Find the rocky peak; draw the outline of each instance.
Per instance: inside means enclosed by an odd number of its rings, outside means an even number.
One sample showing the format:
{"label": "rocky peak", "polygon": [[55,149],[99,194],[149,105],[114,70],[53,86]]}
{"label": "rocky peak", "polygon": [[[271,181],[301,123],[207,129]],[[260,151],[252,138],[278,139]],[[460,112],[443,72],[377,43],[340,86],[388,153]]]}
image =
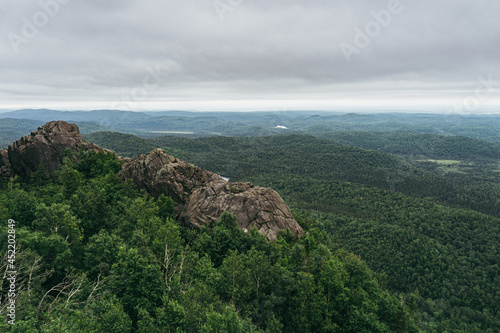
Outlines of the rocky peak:
{"label": "rocky peak", "polygon": [[[230,183],[218,175],[171,156],[161,149],[156,149],[135,159],[122,159],[124,163],[119,177],[123,180],[131,179],[137,188],[143,189],[156,198],[163,194],[172,198],[178,205],[178,216],[180,221],[190,226],[199,227],[219,219],[223,212],[230,211],[237,217],[239,227],[248,230],[255,227],[271,241],[275,240],[281,230],[289,229],[296,236],[302,235],[303,231],[293,217],[291,211],[278,194],[273,189],[257,187],[250,183]],[[16,174],[28,181],[34,172],[43,171],[47,177],[61,167],[66,156],[66,151],[77,153],[81,150],[101,150],[99,146],[84,141],[76,125],[61,121],[53,121],[42,126],[36,131],[16,141],[5,150],[0,151],[0,177],[9,178]]]}
{"label": "rocky peak", "polygon": [[76,153],[81,149],[86,150],[100,150],[98,146],[84,141],[77,126],[63,121],[52,121],[40,127],[29,135],[23,137],[12,144],[6,149],[0,152],[0,174],[7,178],[16,173],[25,180],[29,180],[32,174],[39,170],[40,166],[43,166],[43,171],[46,176],[50,176],[53,172],[61,167],[67,150]]}
{"label": "rocky peak", "polygon": [[163,149],[156,149],[151,152],[125,163],[119,175],[123,180],[127,179],[131,179],[136,187],[144,189],[151,195],[156,198],[163,194],[171,197],[177,204],[184,204],[189,195],[197,188],[204,186],[209,183],[225,182],[221,177],[213,173],[200,168],[167,154]]}
{"label": "rocky peak", "polygon": [[125,163],[119,175],[123,180],[131,179],[138,188],[144,189],[150,194],[156,197],[162,194],[169,196],[179,205],[178,215],[180,221],[189,226],[198,227],[211,223],[219,219],[223,212],[230,211],[237,217],[239,228],[248,230],[255,227],[271,241],[275,241],[280,231],[288,229],[296,236],[302,235],[303,231],[293,217],[289,208],[273,189],[257,187],[250,183],[230,183],[218,175],[177,159],[160,149],[156,150]]}

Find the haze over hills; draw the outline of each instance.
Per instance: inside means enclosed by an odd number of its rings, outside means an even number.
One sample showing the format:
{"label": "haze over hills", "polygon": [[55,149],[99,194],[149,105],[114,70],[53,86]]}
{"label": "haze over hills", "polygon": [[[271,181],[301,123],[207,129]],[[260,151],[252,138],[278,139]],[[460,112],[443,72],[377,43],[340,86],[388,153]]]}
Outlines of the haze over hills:
{"label": "haze over hills", "polygon": [[[300,133],[326,137],[331,131],[401,131],[442,135],[458,135],[492,141],[500,141],[498,130],[500,123],[500,115],[480,115],[405,113],[366,113],[362,114],[352,113],[335,113],[308,111],[232,112],[188,112],[184,111],[136,112],[110,110],[86,111],[21,110],[0,114],[0,119],[8,118],[46,122],[56,119],[81,124],[83,133],[107,130],[133,134],[145,137],[158,136],[164,134],[198,136],[226,135],[231,136],[245,136],[272,135],[286,133]],[[95,128],[83,125],[85,123],[95,124]],[[282,125],[288,129],[275,128]]]}
{"label": "haze over hills", "polygon": [[138,1],[0,0],[0,62],[0,222],[0,255],[0,332],[167,333],[500,333],[500,19],[500,1],[365,1],[244,1],[240,0]]}

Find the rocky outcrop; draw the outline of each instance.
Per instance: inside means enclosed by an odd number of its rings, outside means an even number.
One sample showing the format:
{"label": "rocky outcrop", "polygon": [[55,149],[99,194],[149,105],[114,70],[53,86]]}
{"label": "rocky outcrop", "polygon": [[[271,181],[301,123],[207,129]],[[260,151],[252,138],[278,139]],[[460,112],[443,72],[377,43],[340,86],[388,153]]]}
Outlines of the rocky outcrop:
{"label": "rocky outcrop", "polygon": [[[124,163],[119,176],[124,181],[130,179],[137,187],[145,190],[151,195],[157,198],[162,194],[170,197],[177,203],[179,220],[189,226],[200,227],[218,220],[224,211],[231,211],[237,218],[239,227],[245,230],[255,227],[271,241],[275,241],[280,231],[288,229],[296,236],[302,235],[303,231],[293,217],[291,211],[278,194],[273,189],[256,187],[249,183],[230,183],[218,175],[166,154],[163,150],[157,149],[133,160],[120,158]],[[16,174],[28,181],[35,172],[42,172],[48,177],[62,166],[68,152],[77,153],[81,150],[86,151],[103,149],[98,146],[84,141],[76,125],[61,121],[53,121],[42,126],[36,131],[22,138],[0,152],[0,177],[9,178]]]}
{"label": "rocky outcrop", "polygon": [[0,177],[2,177],[6,179],[10,178],[12,175],[10,164],[8,157],[8,153],[7,149],[5,149],[0,151]]}
{"label": "rocky outcrop", "polygon": [[220,176],[183,161],[179,160],[172,156],[167,154],[161,149],[157,149],[147,154],[140,156],[132,161],[125,163],[119,175],[123,180],[127,179],[131,179],[136,187],[144,189],[151,195],[157,198],[162,194],[169,196],[178,204],[184,204],[193,191],[198,188],[210,183],[225,182]]}
{"label": "rocky outcrop", "polygon": [[275,241],[281,230],[289,229],[296,236],[302,235],[303,231],[293,217],[289,208],[284,202],[277,192],[269,188],[255,187],[250,183],[223,183],[219,182],[210,184],[209,186],[197,189],[189,197],[180,216],[180,220],[188,224],[198,227],[217,221],[224,211],[231,211],[237,218],[238,224],[241,229],[247,230],[256,227],[260,233],[264,234],[269,241]]}
{"label": "rocky outcrop", "polygon": [[37,171],[41,171],[48,177],[55,171],[61,167],[68,150],[76,154],[80,149],[87,150],[100,150],[99,146],[84,141],[78,129],[77,125],[68,123],[63,121],[52,121],[38,128],[38,130],[16,141],[5,150],[1,151],[0,172],[4,177],[9,177],[15,173],[25,180],[29,180],[32,174]]}
{"label": "rocky outcrop", "polygon": [[131,179],[136,186],[156,197],[162,194],[169,196],[179,205],[178,215],[180,221],[189,226],[198,227],[211,223],[219,219],[223,212],[230,211],[237,217],[239,228],[248,230],[255,227],[271,241],[275,241],[280,231],[288,229],[296,236],[302,235],[303,231],[293,217],[291,211],[281,198],[273,189],[256,187],[249,183],[230,183],[217,175],[171,156],[159,148],[147,154],[139,157],[132,161],[125,163],[119,176],[124,180]]}

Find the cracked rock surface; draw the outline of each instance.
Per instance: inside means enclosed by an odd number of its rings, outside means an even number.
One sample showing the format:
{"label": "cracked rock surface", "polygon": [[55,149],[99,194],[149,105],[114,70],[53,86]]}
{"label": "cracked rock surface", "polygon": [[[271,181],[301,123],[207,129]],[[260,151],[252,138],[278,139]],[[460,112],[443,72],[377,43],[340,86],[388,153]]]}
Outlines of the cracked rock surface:
{"label": "cracked rock surface", "polygon": [[7,149],[0,151],[0,175],[9,178],[16,174],[25,180],[29,180],[32,174],[40,169],[41,164],[46,177],[50,177],[52,173],[61,167],[65,158],[67,149],[76,154],[80,149],[98,151],[100,147],[91,143],[85,142],[82,137],[77,126],[63,121],[52,121],[40,127],[29,135],[25,136],[11,144]]}
{"label": "cracked rock surface", "polygon": [[135,159],[124,164],[122,170],[118,176],[123,179],[131,179],[136,187],[145,189],[151,195],[157,198],[162,194],[169,196],[178,204],[183,204],[194,189],[201,187],[211,182],[219,182],[224,181],[221,177],[213,173],[197,167],[184,161],[179,160],[172,156],[167,154],[161,149],[156,149],[147,154],[142,155]]}
{"label": "cracked rock surface", "polygon": [[180,221],[187,225],[199,228],[218,220],[224,211],[230,211],[237,217],[239,228],[249,230],[255,226],[270,241],[275,241],[281,230],[289,229],[296,237],[302,235],[303,231],[293,217],[289,208],[275,191],[269,188],[255,187],[250,183],[230,183],[217,175],[171,156],[159,148],[149,153],[124,164],[122,171],[119,175],[123,180],[131,179],[136,186],[144,189],[150,194],[156,197],[162,194],[169,196],[179,205],[178,217]]}
{"label": "cracked rock surface", "polygon": [[237,218],[239,227],[247,230],[256,227],[260,233],[264,234],[269,241],[275,241],[278,236],[280,231],[288,229],[296,236],[302,235],[303,231],[293,217],[289,208],[284,202],[277,192],[269,188],[255,187],[249,183],[226,183],[209,184],[205,187],[196,189],[189,197],[179,219],[195,226],[199,227],[217,220],[224,211],[231,211]]}

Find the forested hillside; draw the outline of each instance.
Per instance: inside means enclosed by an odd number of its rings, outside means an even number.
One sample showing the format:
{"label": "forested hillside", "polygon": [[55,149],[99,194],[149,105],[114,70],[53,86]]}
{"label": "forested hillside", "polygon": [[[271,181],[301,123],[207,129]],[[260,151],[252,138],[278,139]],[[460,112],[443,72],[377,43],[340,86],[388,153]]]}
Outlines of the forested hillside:
{"label": "forested hillside", "polygon": [[35,120],[43,123],[54,120],[62,120],[77,123],[81,128],[83,123],[91,123],[104,130],[133,134],[143,137],[155,137],[163,135],[214,136],[260,136],[297,133],[318,136],[327,136],[334,132],[406,132],[430,134],[446,136],[461,136],[491,141],[500,142],[500,135],[498,131],[500,120],[499,115],[445,114],[399,113],[356,113],[301,111],[226,112],[194,112],[176,111],[136,112],[113,110],[81,111],[29,110],[19,110],[0,114],[0,124],[4,119]]}
{"label": "forested hillside", "polygon": [[[466,138],[403,133],[339,133],[319,138],[303,135],[282,135],[266,137],[209,137],[193,139],[167,136],[146,139],[119,133],[100,132],[87,135],[86,139],[125,156],[134,157],[157,148],[235,181],[247,181],[277,190],[292,208],[307,236],[297,239],[286,233],[274,243],[269,243],[255,230],[246,233],[237,228],[234,216],[225,215],[215,224],[197,231],[176,223],[175,203],[165,196],[156,201],[116,177],[122,163],[113,154],[81,152],[78,160],[68,159],[61,170],[50,178],[36,172],[28,183],[18,179],[1,183],[0,218],[16,220],[16,236],[20,250],[16,260],[20,271],[18,300],[23,306],[18,308],[17,332],[52,332],[56,326],[62,331],[159,332],[165,329],[182,332],[310,332],[404,332],[493,332],[500,330],[499,297],[500,196],[495,143],[481,146],[482,141]],[[434,145],[423,155],[410,153],[433,141]],[[387,151],[368,150],[342,144],[335,141]],[[0,246],[8,246],[5,233]],[[461,158],[459,166],[451,158]]]}
{"label": "forested hillside", "polygon": [[453,159],[473,161],[481,161],[500,158],[500,143],[491,142],[460,136],[448,136],[432,134],[398,131],[375,132],[363,131],[351,131],[349,132],[332,132],[319,134],[318,136],[340,143],[348,145],[367,149],[380,150],[388,153],[418,158],[445,159]]}
{"label": "forested hillside", "polygon": [[146,140],[129,135],[112,133],[95,133],[86,137],[89,140],[126,156],[136,156],[158,147],[164,148],[171,154],[192,162],[202,167],[225,176],[244,180],[264,174],[283,174],[290,177],[307,176],[326,181],[344,181],[363,184],[401,193],[418,198],[429,198],[438,202],[456,207],[467,208],[495,216],[500,216],[500,183],[493,181],[498,179],[500,173],[488,173],[486,179],[480,175],[465,177],[460,174],[451,177],[424,170],[405,160],[389,154],[372,150],[365,150],[332,142],[328,140],[301,135],[292,135],[265,137],[237,138],[221,137],[190,139],[166,136]]}
{"label": "forested hillside", "polygon": [[43,122],[34,120],[16,119],[11,119],[8,118],[0,120],[0,149],[5,148],[20,137],[29,133],[35,129],[39,126],[43,124]]}
{"label": "forested hillside", "polygon": [[[372,272],[360,258],[339,246],[334,237],[299,218],[308,234],[298,240],[285,232],[276,242],[268,242],[254,228],[247,233],[238,228],[234,217],[227,212],[217,222],[200,230],[186,228],[175,221],[173,200],[162,195],[157,201],[133,189],[130,183],[123,184],[117,176],[122,164],[116,156],[102,152],[81,152],[76,163],[70,154],[61,169],[49,179],[38,173],[27,183],[18,180],[0,182],[0,220],[13,219],[17,249],[15,264],[17,271],[16,321],[13,327],[2,320],[0,328],[13,332],[180,332],[417,332],[417,308],[413,298],[399,297],[386,291],[382,277]],[[2,309],[7,305],[6,293],[8,281],[5,274],[2,278]],[[1,232],[0,247],[7,249],[7,232]],[[5,270],[7,259],[5,255],[1,262]]]}
{"label": "forested hillside", "polygon": [[494,331],[500,329],[499,304],[499,230],[500,220],[493,216],[498,214],[499,194],[494,192],[481,193],[481,186],[488,184],[493,192],[498,187],[492,183],[474,183],[468,191],[449,178],[416,167],[410,163],[385,153],[363,150],[305,136],[284,136],[261,138],[221,138],[187,139],[168,137],[146,140],[128,136],[100,133],[87,138],[120,153],[135,155],[152,147],[162,147],[172,154],[237,181],[252,181],[259,185],[275,187],[302,215],[304,219],[336,239],[339,245],[359,255],[382,276],[387,287],[394,292],[399,292],[415,301],[421,320],[421,328],[428,331],[482,332],[490,329]]}

